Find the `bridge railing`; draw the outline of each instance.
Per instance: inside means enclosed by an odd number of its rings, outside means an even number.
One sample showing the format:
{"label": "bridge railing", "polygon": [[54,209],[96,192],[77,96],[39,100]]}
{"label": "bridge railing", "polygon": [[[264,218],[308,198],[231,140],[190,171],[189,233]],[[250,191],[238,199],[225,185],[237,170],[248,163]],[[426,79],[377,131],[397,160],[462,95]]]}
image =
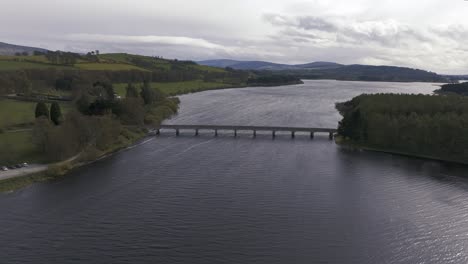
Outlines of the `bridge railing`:
{"label": "bridge railing", "polygon": [[337,129],[331,128],[322,128],[300,127],[292,127],[270,126],[240,126],[218,125],[161,125],[156,128],[156,134],[159,134],[161,129],[172,129],[176,131],[176,135],[179,135],[179,130],[195,130],[195,135],[199,135],[199,130],[213,130],[217,136],[219,130],[229,130],[234,131],[234,135],[237,136],[237,131],[252,131],[255,137],[258,131],[268,131],[272,132],[272,136],[275,137],[277,132],[290,132],[292,137],[294,137],[296,132],[305,132],[310,133],[311,138],[313,138],[315,133],[328,133],[330,138],[333,139],[335,133],[337,133]]}

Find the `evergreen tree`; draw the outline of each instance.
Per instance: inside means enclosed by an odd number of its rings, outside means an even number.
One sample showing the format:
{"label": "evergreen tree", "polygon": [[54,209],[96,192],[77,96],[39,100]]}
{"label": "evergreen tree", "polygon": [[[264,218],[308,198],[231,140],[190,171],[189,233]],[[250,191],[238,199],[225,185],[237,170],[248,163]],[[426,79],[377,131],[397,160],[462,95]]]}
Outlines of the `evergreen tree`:
{"label": "evergreen tree", "polygon": [[43,117],[47,117],[45,118],[49,119],[49,111],[46,104],[43,102],[39,102],[36,106],[35,112],[35,116],[36,118]]}
{"label": "evergreen tree", "polygon": [[132,83],[128,83],[126,90],[126,98],[135,98],[139,97],[139,94],[137,89]]}
{"label": "evergreen tree", "polygon": [[61,111],[60,105],[56,102],[53,102],[50,109],[50,117],[52,121],[55,125],[59,125],[62,121],[63,117]]}
{"label": "evergreen tree", "polygon": [[91,103],[90,100],[89,96],[88,96],[85,94],[83,94],[76,102],[77,109],[83,114],[88,114],[89,112],[89,108]]}
{"label": "evergreen tree", "polygon": [[151,88],[148,82],[144,82],[143,86],[142,86],[140,95],[144,101],[145,105],[148,105],[154,103],[156,100],[156,95],[154,90],[152,89]]}

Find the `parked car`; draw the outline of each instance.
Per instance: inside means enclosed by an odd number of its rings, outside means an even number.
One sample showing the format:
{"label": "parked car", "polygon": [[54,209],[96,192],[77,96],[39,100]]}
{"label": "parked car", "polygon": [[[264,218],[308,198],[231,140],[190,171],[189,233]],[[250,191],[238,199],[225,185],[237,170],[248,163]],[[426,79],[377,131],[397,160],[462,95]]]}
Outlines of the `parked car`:
{"label": "parked car", "polygon": [[13,166],[8,166],[7,168],[11,170],[11,169],[15,169],[15,167]]}
{"label": "parked car", "polygon": [[1,171],[8,171],[8,168],[6,166],[2,166],[1,169]]}
{"label": "parked car", "polygon": [[23,163],[22,166],[24,167],[28,167],[30,165],[27,163]]}
{"label": "parked car", "polygon": [[13,166],[17,169],[22,168],[22,165],[18,164]]}

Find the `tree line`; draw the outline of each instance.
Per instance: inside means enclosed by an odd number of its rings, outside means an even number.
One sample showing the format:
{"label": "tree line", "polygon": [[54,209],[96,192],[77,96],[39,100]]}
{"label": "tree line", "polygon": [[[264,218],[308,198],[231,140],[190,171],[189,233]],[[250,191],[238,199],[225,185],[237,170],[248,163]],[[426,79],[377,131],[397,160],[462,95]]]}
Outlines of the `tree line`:
{"label": "tree line", "polygon": [[456,94],[466,96],[468,95],[468,82],[463,82],[465,83],[451,84],[446,84],[441,86],[441,89],[435,91],[436,93],[441,94]]}
{"label": "tree line", "polygon": [[156,88],[151,88],[147,81],[139,89],[131,83],[128,84],[126,98],[120,99],[115,96],[112,84],[105,82],[97,82],[81,92],[80,96],[75,102],[75,108],[62,117],[60,106],[56,103],[52,103],[49,109],[45,103],[38,103],[35,112],[36,120],[33,131],[33,140],[41,154],[49,161],[63,160],[84,151],[88,153],[100,153],[108,151],[118,146],[125,146],[135,138],[135,131],[141,134],[146,126],[157,126],[164,120],[177,112],[179,102],[177,98],[169,98]]}
{"label": "tree line", "polygon": [[468,157],[468,113],[468,98],[457,96],[403,95],[399,94],[378,94],[374,95],[362,95],[354,98],[348,102],[337,104],[337,108],[343,117],[339,125],[338,133],[349,141],[364,146],[385,150],[402,152],[412,154],[462,161],[466,161]]}
{"label": "tree line", "polygon": [[66,69],[48,68],[46,69],[27,69],[15,71],[0,71],[0,94],[21,93],[27,94],[40,87],[54,88],[60,90],[79,91],[84,87],[99,81],[105,81],[111,83],[141,83],[145,81],[150,82],[178,82],[200,80],[209,81],[217,81],[240,86],[246,83],[250,73],[241,71],[222,72],[197,70],[192,68],[184,69],[178,69],[145,71],[135,70],[111,71],[100,71],[82,70]]}

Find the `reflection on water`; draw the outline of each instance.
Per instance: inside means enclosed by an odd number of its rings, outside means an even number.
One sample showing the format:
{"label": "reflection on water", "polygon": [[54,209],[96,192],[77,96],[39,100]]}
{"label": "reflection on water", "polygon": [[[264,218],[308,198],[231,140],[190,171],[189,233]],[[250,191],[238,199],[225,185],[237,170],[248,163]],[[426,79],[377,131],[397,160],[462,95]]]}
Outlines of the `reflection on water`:
{"label": "reflection on water", "polygon": [[[208,131],[195,138],[192,132],[184,132],[177,138],[170,131],[144,144],[87,167],[79,169],[63,180],[54,183],[38,184],[17,192],[0,196],[0,257],[4,263],[406,263],[467,263],[468,257],[468,171],[466,167],[380,153],[362,152],[339,148],[324,135],[312,140],[305,134],[292,139],[286,133],[273,140],[270,134],[259,134],[254,140],[249,132],[234,138],[231,133],[223,132],[216,138]],[[429,93],[435,88],[429,84],[399,84],[322,81],[307,81],[304,85],[283,87],[221,90],[183,96],[181,114],[168,122],[176,124],[278,125],[291,126],[315,126],[334,127],[339,117],[334,109],[335,101],[343,101],[363,92],[406,92]]]}

